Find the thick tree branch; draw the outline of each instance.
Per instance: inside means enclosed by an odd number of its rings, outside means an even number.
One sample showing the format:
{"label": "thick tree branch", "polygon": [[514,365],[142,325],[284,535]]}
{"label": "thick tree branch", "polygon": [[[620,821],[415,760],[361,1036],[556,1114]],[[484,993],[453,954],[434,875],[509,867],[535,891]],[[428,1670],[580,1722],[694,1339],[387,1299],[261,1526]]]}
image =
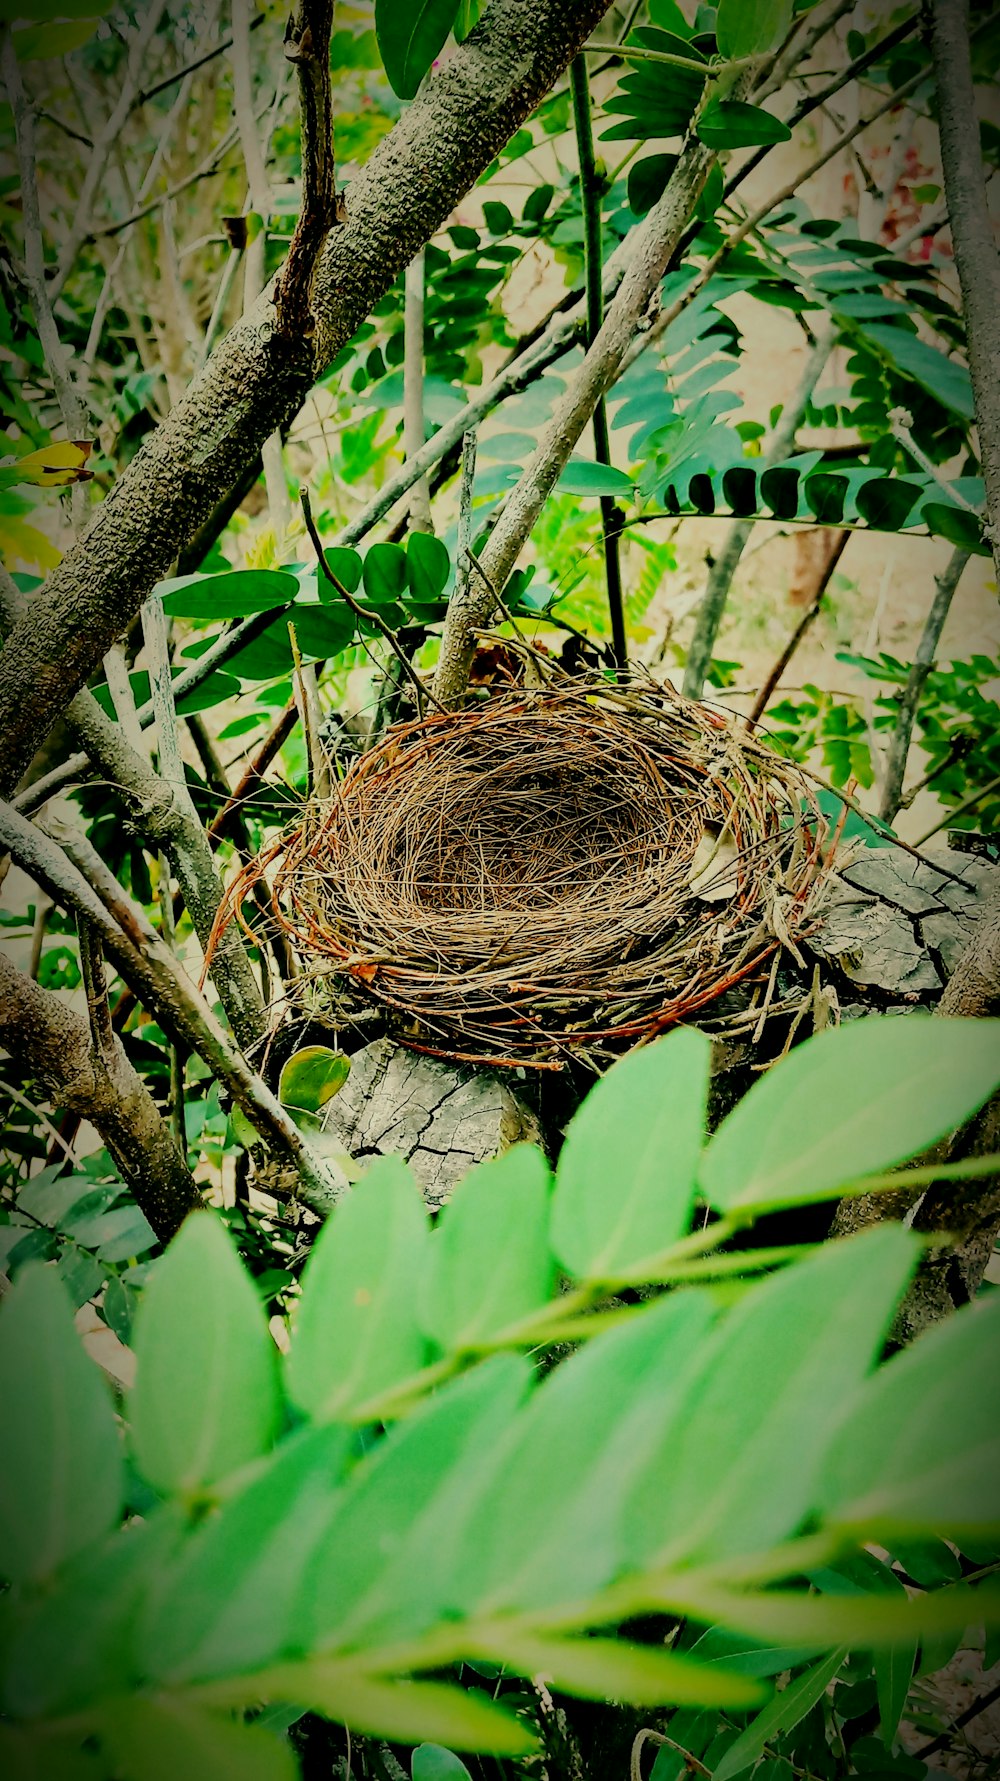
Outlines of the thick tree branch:
{"label": "thick tree branch", "polygon": [[932,45],[937,84],[939,128],[943,173],[955,260],[962,292],[968,352],[988,516],[984,532],[991,545],[998,578],[1000,574],[1000,318],[1000,258],[995,245],[982,163],[970,50],[970,21],[967,0],[932,0]]}
{"label": "thick tree branch", "polygon": [[337,1171],[320,1159],[280,1103],[246,1061],[138,904],[131,901],[81,832],[60,828],[57,836],[27,822],[8,806],[0,803],[0,845],[59,904],[90,923],[120,975],[164,1028],[198,1054],[237,1102],[263,1139],[288,1158],[299,1174],[301,1197],[318,1211],[328,1212],[345,1184]]}
{"label": "thick tree branch", "polygon": [[99,1050],[92,1044],[88,1023],[54,992],[43,991],[0,953],[0,1044],[40,1079],[54,1106],[77,1114],[93,1123],[142,1211],[162,1241],[170,1239],[188,1212],[202,1204],[198,1188],[146,1089],[130,1062],[116,1033]]}
{"label": "thick tree branch", "polygon": [[606,10],[607,0],[492,0],[475,30],[425,85],[351,185],[349,220],[328,235],[311,289],[317,328],[313,340],[290,340],[276,330],[274,304],[266,293],[228,336],[165,423],[148,436],[78,546],[68,553],[0,656],[0,734],[6,739],[0,790],[11,790],[62,708],[93,672],[113,640],[132,622],[152,584],[166,572],[178,551],[259,452],[265,440],[294,416],[316,376],[350,338],[377,299],[446,217],[550,87]]}

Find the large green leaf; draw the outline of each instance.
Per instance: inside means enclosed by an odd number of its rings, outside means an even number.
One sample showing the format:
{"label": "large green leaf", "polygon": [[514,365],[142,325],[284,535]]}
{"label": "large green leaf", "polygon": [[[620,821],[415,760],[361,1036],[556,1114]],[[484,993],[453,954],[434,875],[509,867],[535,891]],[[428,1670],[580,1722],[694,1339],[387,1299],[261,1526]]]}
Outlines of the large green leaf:
{"label": "large green leaf", "polygon": [[55,1271],[39,1263],[23,1267],[0,1313],[0,1402],[3,1406],[4,1461],[0,1471],[0,1575],[15,1583],[48,1578],[59,1566],[101,1537],[114,1525],[121,1507],[123,1483],[121,1448],[110,1398],[96,1366],[86,1355],[75,1330],[72,1306]]}
{"label": "large green leaf", "polygon": [[762,108],[742,102],[723,102],[711,103],[698,119],[697,130],[699,138],[709,147],[724,150],[756,145],[771,144],[791,139],[791,131],[781,119]]}
{"label": "large green leaf", "polygon": [[425,1339],[417,1316],[417,1296],[426,1254],[428,1230],[425,1208],[411,1172],[399,1158],[383,1157],[373,1165],[328,1218],[311,1253],[304,1275],[301,1301],[287,1369],[288,1390],[294,1402],[314,1420],[349,1419],[367,1401],[418,1372],[425,1355]]}
{"label": "large green leaf", "polygon": [[923,1335],[867,1381],[854,1408],[837,1432],[826,1465],[820,1505],[828,1520],[864,1528],[866,1535],[978,1534],[1000,1532],[1000,1499],[996,1488],[1000,1470],[1000,1431],[996,1413],[1000,1395],[1000,1298],[991,1296],[985,1303],[970,1305]]}
{"label": "large green leaf", "polygon": [[846,1649],[841,1648],[828,1655],[793,1681],[771,1701],[727,1750],[713,1772],[713,1781],[729,1781],[752,1767],[771,1741],[794,1728],[824,1694],[830,1682],[847,1657]]}
{"label": "large green leaf", "polygon": [[612,1700],[640,1705],[678,1704],[743,1708],[757,1704],[769,1692],[759,1680],[718,1666],[704,1666],[687,1656],[606,1638],[565,1639],[501,1629],[494,1641],[482,1641],[481,1653],[504,1662],[524,1676],[544,1675],[550,1684],[564,1692],[587,1699]]}
{"label": "large green leaf", "polygon": [[730,60],[767,54],[781,43],[791,24],[793,7],[792,0],[720,0],[716,20],[716,38],[720,55]]}
{"label": "large green leaf", "polygon": [[462,1180],[442,1212],[431,1242],[430,1265],[424,1278],[421,1301],[424,1329],[444,1351],[474,1348],[546,1304],[552,1287],[553,1261],[548,1247],[549,1171],[539,1150],[520,1143],[498,1158],[477,1167]]}
{"label": "large green leaf", "polygon": [[451,1383],[395,1429],[354,1473],[339,1503],[336,1518],[305,1579],[303,1622],[309,1648],[340,1648],[411,1638],[452,1612],[463,1578],[455,1560],[485,1477],[492,1476],[498,1450],[527,1387],[531,1373],[522,1357],[502,1354]]}
{"label": "large green leaf", "polygon": [[302,1431],[284,1443],[266,1470],[184,1543],[148,1602],[138,1630],[136,1650],[141,1674],[169,1687],[258,1668],[302,1647],[301,1602],[308,1570],[335,1513],[337,1488],[350,1437],[346,1430],[336,1426]]}
{"label": "large green leaf", "polygon": [[219,1220],[209,1212],[191,1214],[153,1272],[139,1305],[135,1325],[136,1382],[130,1395],[133,1452],[144,1475],[160,1492],[185,1495],[202,1491],[267,1451],[276,1431],[280,1409],[275,1353],[263,1310],[249,1278]]}
{"label": "large green leaf", "polygon": [[642,1274],[644,1264],[674,1243],[686,1230],[694,1195],[696,1167],[704,1135],[711,1043],[698,1029],[684,1028],[626,1056],[595,1086],[572,1119],[560,1158],[552,1214],[552,1243],[559,1260],[577,1277],[609,1281]]}
{"label": "large green leaf", "polygon": [[626,1520],[633,1562],[639,1567],[715,1561],[771,1546],[795,1532],[813,1505],[835,1423],[854,1396],[878,1352],[918,1251],[917,1240],[894,1224],[827,1246],[748,1292],[729,1313],[702,1351],[678,1419],[648,1464],[629,1503]]}
{"label": "large green leaf", "polygon": [[472,1781],[469,1771],[464,1763],[452,1752],[439,1745],[426,1743],[414,1749],[411,1762],[412,1781]]}
{"label": "large green leaf", "polygon": [[869,1016],[811,1038],[795,1049],[755,1084],[715,1133],[702,1159],[700,1181],[707,1198],[716,1209],[759,1208],[821,1201],[869,1174],[882,1171],[918,1153],[967,1119],[1000,1083],[1000,1021],[912,1016]]}
{"label": "large green leaf", "polygon": [[163,608],[168,614],[205,621],[239,618],[291,604],[300,592],[300,584],[294,575],[278,570],[253,569],[206,576],[198,574],[159,584],[163,592]]}
{"label": "large green leaf", "polygon": [[413,99],[421,81],[442,48],[455,21],[458,10],[458,0],[375,0],[375,23],[379,48],[390,83],[400,98]]}
{"label": "large green leaf", "polygon": [[691,1292],[666,1296],[631,1321],[592,1339],[585,1348],[560,1365],[526,1404],[494,1456],[494,1475],[470,1522],[455,1568],[457,1598],[474,1614],[505,1609],[550,1609],[563,1602],[584,1600],[623,1570],[630,1537],[626,1510],[629,1491],[676,1436],[691,1371],[696,1369],[715,1315],[709,1294]]}
{"label": "large green leaf", "polygon": [[298,1767],[290,1743],[261,1728],[243,1723],[228,1715],[209,1712],[181,1695],[151,1697],[139,1695],[123,1696],[108,1705],[100,1715],[101,1744],[113,1761],[115,1775],[126,1781],[176,1781],[180,1775],[191,1781],[298,1781]]}
{"label": "large green leaf", "polygon": [[497,1755],[523,1756],[535,1752],[537,1740],[525,1722],[515,1718],[479,1691],[466,1690],[436,1682],[415,1682],[368,1674],[341,1661],[320,1658],[287,1665],[274,1674],[285,1699],[291,1697],[303,1707],[346,1724],[353,1730],[411,1744],[424,1740],[446,1739],[466,1750],[481,1750]]}
{"label": "large green leaf", "polygon": [[23,1605],[6,1643],[0,1690],[0,1708],[5,1713],[36,1719],[79,1710],[130,1685],[134,1676],[133,1625],[140,1601],[169,1575],[172,1561],[185,1532],[182,1514],[173,1503],[91,1545],[64,1568],[55,1584]]}

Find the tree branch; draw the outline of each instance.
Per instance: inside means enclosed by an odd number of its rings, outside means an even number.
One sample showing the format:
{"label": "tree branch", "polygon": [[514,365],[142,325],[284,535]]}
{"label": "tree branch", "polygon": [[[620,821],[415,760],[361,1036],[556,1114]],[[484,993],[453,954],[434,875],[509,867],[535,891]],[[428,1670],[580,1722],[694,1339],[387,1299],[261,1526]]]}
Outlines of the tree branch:
{"label": "tree branch", "polygon": [[299,1173],[301,1197],[316,1210],[327,1213],[344,1187],[340,1172],[320,1159],[275,1096],[249,1066],[140,906],[131,901],[82,833],[60,826],[57,834],[27,822],[7,805],[0,804],[0,846],[63,907],[88,920],[100,937],[105,952],[125,980],[168,1033],[175,1035],[201,1056],[222,1085],[229,1091],[264,1140],[285,1155]]}
{"label": "tree branch", "polygon": [[311,289],[318,256],[328,234],[338,220],[330,66],[330,45],[334,11],[333,0],[300,0],[295,14],[288,22],[285,37],[285,55],[295,66],[298,73],[302,183],[301,211],[275,293],[280,328],[291,333],[313,331]]}
{"label": "tree branch", "polygon": [[931,7],[933,56],[937,83],[939,130],[946,200],[965,317],[968,354],[989,523],[982,528],[991,545],[997,575],[1000,580],[1000,390],[997,383],[997,367],[1000,362],[1000,262],[995,245],[981,158],[975,90],[971,66],[968,0],[934,0]]}
{"label": "tree branch", "polygon": [[891,735],[879,808],[879,818],[891,826],[903,801],[903,785],[914,725],[924,686],[933,666],[939,640],[961,577],[970,559],[970,552],[956,547],[944,570],[935,580],[935,596],[909,672]]}
{"label": "tree branch", "polygon": [[320,373],[419,248],[442,222],[550,87],[606,9],[607,0],[579,0],[571,9],[561,0],[492,0],[481,21],[443,67],[433,73],[352,184],[350,215],[325,241],[312,286],[317,329],[313,341],[290,340],[276,329],[273,301],[265,294],[228,336],[172,413],[144,442],[78,545],[67,554],[0,656],[0,730],[7,744],[0,791],[15,784],[55,718],[96,667],[112,640],[129,626],[153,583],[166,573],[178,550],[261,449],[263,442],[292,418]]}
{"label": "tree branch", "polygon": [[21,974],[0,951],[0,1044],[38,1076],[54,1106],[77,1114],[93,1123],[139,1206],[162,1241],[170,1239],[188,1212],[202,1204],[199,1190],[146,1089],[130,1063],[118,1035],[111,1033],[99,1051],[92,1043],[88,1023],[54,992],[46,992]]}
{"label": "tree branch", "polygon": [[[425,444],[425,427],[423,394],[424,374],[425,254],[422,248],[406,268],[404,292],[404,409],[403,424],[404,452],[407,459],[414,457]],[[420,477],[413,483],[408,510],[408,520],[411,531],[433,532],[429,489],[426,477]]]}

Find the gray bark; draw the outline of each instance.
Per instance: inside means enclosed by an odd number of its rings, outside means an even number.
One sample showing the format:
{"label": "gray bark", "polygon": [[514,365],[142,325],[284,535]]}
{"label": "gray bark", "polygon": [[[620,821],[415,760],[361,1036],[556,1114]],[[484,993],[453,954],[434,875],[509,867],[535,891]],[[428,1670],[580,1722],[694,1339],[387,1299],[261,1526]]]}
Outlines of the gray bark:
{"label": "gray bark", "polygon": [[914,725],[924,686],[933,666],[938,643],[961,577],[970,558],[969,551],[957,547],[944,570],[935,580],[935,596],[919,642],[902,697],[896,725],[891,736],[880,800],[879,815],[882,821],[892,824],[903,801],[903,785]]}
{"label": "gray bark", "polygon": [[293,418],[314,380],[548,90],[607,9],[607,0],[492,0],[477,27],[443,68],[434,73],[350,186],[345,223],[329,232],[311,289],[316,330],[312,336],[282,334],[271,295],[266,292],[227,337],[166,421],[143,444],[78,545],[63,560],[0,656],[0,734],[5,738],[0,790],[8,796],[55,719],[135,616],[153,584],[271,436]]}
{"label": "gray bark", "polygon": [[86,1021],[56,994],[44,991],[14,967],[0,951],[0,1045],[37,1075],[55,1107],[74,1112],[94,1124],[139,1206],[162,1241],[170,1239],[186,1215],[202,1203],[198,1188],[147,1090],[130,1063],[119,1038],[113,1034],[98,1056]]}

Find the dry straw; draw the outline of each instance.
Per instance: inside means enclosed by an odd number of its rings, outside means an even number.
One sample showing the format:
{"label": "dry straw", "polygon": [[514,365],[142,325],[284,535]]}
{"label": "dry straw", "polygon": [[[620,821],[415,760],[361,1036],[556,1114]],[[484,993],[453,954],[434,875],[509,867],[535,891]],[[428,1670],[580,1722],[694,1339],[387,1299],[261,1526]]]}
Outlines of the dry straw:
{"label": "dry straw", "polygon": [[348,988],[382,1006],[394,1035],[415,1049],[458,1060],[556,1069],[573,1054],[594,1065],[698,1013],[719,1015],[719,999],[743,979],[766,977],[775,955],[808,921],[823,868],[824,822],[797,769],[721,715],[654,685],[561,679],[542,687],[503,691],[470,708],[395,725],[351,767],[327,801],[314,804],[233,884],[220,922],[231,920],[256,880],[268,881],[274,918],[299,954],[306,976],[337,1006]]}

